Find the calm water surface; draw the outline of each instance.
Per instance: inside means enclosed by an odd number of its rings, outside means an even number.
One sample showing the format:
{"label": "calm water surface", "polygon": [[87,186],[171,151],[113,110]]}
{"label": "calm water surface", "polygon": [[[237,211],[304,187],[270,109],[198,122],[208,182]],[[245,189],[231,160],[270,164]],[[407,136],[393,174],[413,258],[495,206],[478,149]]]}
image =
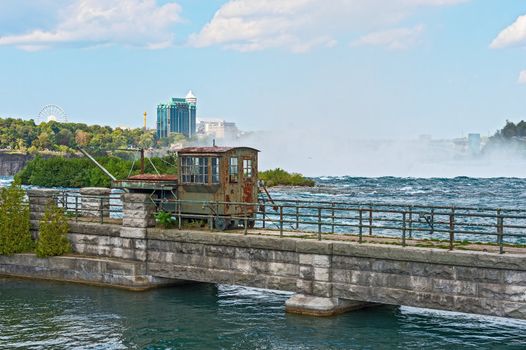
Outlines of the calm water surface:
{"label": "calm water surface", "polygon": [[439,312],[413,308],[387,306],[358,311],[331,318],[316,318],[284,314],[283,303],[290,294],[239,287],[217,286],[202,284],[137,293],[113,289],[71,284],[0,278],[0,348],[5,349],[264,349],[460,349],[524,349],[526,345],[526,322],[453,313]]}
{"label": "calm water surface", "polygon": [[[384,306],[329,318],[316,318],[284,314],[284,302],[291,294],[286,293],[233,286],[216,286],[202,284],[137,293],[113,289],[61,283],[0,278],[0,349],[424,349],[526,349],[526,322],[522,321],[404,307]],[[486,179],[458,178],[452,179],[350,178],[352,177],[317,178],[320,187],[311,190],[291,189],[274,191],[273,195],[279,198],[295,198],[351,201],[470,205],[480,206],[526,208],[526,180],[510,178]],[[0,179],[0,185],[9,183],[10,179]]]}

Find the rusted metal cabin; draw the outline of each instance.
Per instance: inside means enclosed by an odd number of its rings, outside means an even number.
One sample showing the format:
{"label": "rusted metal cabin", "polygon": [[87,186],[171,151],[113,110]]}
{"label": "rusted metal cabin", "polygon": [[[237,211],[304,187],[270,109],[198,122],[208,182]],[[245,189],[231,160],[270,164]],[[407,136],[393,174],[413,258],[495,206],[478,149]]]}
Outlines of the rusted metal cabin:
{"label": "rusted metal cabin", "polygon": [[258,198],[258,150],[247,147],[192,147],[184,148],[178,151],[178,175],[166,175],[143,174],[131,176],[123,180],[114,180],[111,186],[135,193],[148,193],[161,209],[180,214],[185,218],[212,218],[216,228],[222,230],[229,227],[234,227],[244,223],[246,218],[248,226],[253,226],[254,222],[253,218],[257,209],[256,205],[245,205],[244,203],[254,204]]}
{"label": "rusted metal cabin", "polygon": [[[247,206],[242,203],[256,203],[258,193],[257,181],[258,171],[258,150],[247,147],[216,147],[192,147],[184,148],[178,151],[178,175],[179,183],[177,196],[182,202],[182,212],[190,214],[209,215],[211,211],[215,214],[215,226],[219,228],[237,225],[236,220],[231,218],[253,216],[257,206]],[[208,207],[202,205],[203,200],[209,202]],[[249,225],[254,224],[251,219]]]}

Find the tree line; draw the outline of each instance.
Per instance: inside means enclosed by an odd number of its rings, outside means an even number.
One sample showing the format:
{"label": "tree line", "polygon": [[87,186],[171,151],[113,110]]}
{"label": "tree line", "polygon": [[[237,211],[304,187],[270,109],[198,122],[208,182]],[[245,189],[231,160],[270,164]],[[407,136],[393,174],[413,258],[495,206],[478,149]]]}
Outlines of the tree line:
{"label": "tree line", "polygon": [[0,149],[6,149],[23,152],[36,153],[43,151],[51,151],[67,153],[74,152],[77,147],[84,147],[96,154],[103,154],[108,151],[113,151],[119,149],[133,147],[148,148],[168,145],[175,140],[185,140],[184,136],[179,134],[171,135],[170,139],[157,140],[154,130],[144,130],[140,128],[124,128],[95,125],[89,125],[82,123],[61,123],[52,121],[35,124],[34,120],[26,120],[10,118],[0,118]]}

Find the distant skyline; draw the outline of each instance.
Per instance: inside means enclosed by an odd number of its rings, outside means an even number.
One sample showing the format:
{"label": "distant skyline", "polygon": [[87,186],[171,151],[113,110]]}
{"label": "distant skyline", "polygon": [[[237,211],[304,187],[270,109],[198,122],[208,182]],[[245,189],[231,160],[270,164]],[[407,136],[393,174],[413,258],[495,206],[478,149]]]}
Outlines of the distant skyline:
{"label": "distant skyline", "polygon": [[224,119],[235,122],[242,130],[285,130],[289,128],[315,131],[327,137],[335,133],[355,138],[414,138],[421,134],[429,134],[436,138],[453,138],[472,132],[488,135],[502,127],[507,119],[514,121],[526,118],[526,2],[522,0],[333,0],[181,0],[174,1],[135,0],[1,0],[0,8],[0,117],[35,117],[44,105],[55,104],[63,107],[71,121],[118,126],[142,127],[143,111],[148,112],[148,127],[155,127],[156,105],[173,97],[183,97],[191,89],[198,99],[197,119]]}

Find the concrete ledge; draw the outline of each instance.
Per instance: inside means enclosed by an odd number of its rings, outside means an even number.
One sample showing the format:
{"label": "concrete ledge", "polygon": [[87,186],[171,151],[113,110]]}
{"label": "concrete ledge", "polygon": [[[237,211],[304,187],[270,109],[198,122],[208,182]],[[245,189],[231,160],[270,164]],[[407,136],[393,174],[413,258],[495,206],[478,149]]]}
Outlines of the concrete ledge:
{"label": "concrete ledge", "polygon": [[368,303],[359,301],[347,300],[336,298],[317,297],[301,294],[295,294],[285,302],[285,312],[297,314],[315,316],[331,316],[355,310],[378,305],[379,304]]}
{"label": "concrete ledge", "polygon": [[146,263],[105,258],[78,256],[73,255],[45,258],[39,258],[32,254],[18,254],[11,256],[0,256],[0,275],[6,276],[60,281],[71,282],[121,288],[136,291],[141,291],[154,288],[184,283],[178,280],[153,277],[146,273]]}

